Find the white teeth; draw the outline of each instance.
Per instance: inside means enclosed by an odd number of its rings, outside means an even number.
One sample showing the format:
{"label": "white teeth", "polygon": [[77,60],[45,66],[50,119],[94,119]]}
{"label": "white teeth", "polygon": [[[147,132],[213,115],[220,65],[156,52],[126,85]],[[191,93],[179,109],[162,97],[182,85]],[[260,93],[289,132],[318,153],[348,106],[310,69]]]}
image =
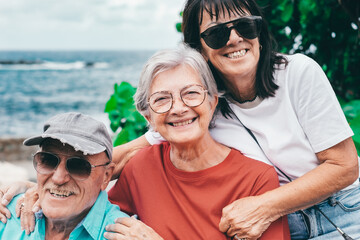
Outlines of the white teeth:
{"label": "white teeth", "polygon": [[178,127],[179,126],[183,126],[189,124],[193,122],[193,119],[189,120],[183,122],[173,123],[173,126]]}
{"label": "white teeth", "polygon": [[245,55],[247,51],[244,49],[236,52],[231,53],[230,52],[227,56],[232,59],[241,57]]}
{"label": "white teeth", "polygon": [[73,192],[62,190],[50,189],[49,191],[51,195],[55,196],[56,197],[68,197],[73,194]]}

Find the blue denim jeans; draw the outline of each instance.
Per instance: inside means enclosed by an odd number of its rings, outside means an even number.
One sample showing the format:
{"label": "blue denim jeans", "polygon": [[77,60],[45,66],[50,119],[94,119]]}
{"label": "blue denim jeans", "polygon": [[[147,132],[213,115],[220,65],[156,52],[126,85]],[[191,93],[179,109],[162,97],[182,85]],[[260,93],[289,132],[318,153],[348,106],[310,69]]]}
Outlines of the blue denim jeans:
{"label": "blue denim jeans", "polygon": [[[360,186],[348,190],[340,191],[317,205],[328,217],[328,218],[347,234],[354,239],[360,239]],[[297,212],[288,215],[288,219],[291,233],[291,239],[296,240],[310,239],[319,240],[323,240],[344,239],[341,235],[329,221],[318,211],[313,207],[303,210],[304,214]]]}

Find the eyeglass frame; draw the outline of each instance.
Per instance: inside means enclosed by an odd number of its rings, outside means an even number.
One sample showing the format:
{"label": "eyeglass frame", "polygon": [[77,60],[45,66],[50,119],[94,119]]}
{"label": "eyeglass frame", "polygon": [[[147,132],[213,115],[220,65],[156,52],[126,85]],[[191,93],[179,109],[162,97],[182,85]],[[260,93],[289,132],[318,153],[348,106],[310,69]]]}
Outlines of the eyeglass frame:
{"label": "eyeglass frame", "polygon": [[[85,158],[77,156],[64,154],[58,154],[60,155],[68,157],[65,161],[65,168],[68,174],[73,178],[77,180],[83,181],[89,178],[92,172],[92,169],[98,167],[102,166],[106,166],[110,164],[111,162],[111,160],[110,160],[104,164],[94,165],[92,164]],[[46,175],[54,173],[57,169],[61,161],[60,157],[56,154],[51,152],[42,151],[38,151],[32,155],[33,159],[33,166],[38,174]],[[68,169],[67,164],[70,159],[80,159],[85,161],[89,163],[90,167],[90,171],[89,175],[84,178],[80,178],[72,175]],[[47,173],[43,173],[39,172],[37,168],[38,164],[35,165],[36,159],[35,161],[35,156],[40,153],[42,153],[49,154],[56,157],[58,161],[54,169]]]}
{"label": "eyeglass frame", "polygon": [[[181,101],[188,107],[190,108],[200,106],[205,100],[207,93],[208,95],[208,90],[203,87],[202,85],[198,84],[191,84],[186,86],[179,91]],[[167,91],[157,91],[159,92],[152,93],[149,97],[147,102],[151,110],[155,113],[159,114],[163,114],[169,112],[173,106],[174,100],[173,94],[171,92]],[[181,92],[185,89],[192,87],[193,86],[198,86],[202,88],[204,94],[203,99],[199,104],[192,106],[190,106],[184,102]],[[151,106],[150,102],[150,98],[155,94],[157,94],[158,93],[166,93],[170,94],[171,100],[171,104],[168,110],[163,112],[158,112],[154,110]]]}

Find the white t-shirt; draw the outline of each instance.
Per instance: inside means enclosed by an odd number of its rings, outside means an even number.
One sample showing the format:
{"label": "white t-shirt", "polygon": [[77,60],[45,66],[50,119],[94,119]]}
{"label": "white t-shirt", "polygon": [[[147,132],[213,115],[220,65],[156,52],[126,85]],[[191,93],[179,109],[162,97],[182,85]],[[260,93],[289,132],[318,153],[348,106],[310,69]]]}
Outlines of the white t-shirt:
{"label": "white t-shirt", "polygon": [[[274,97],[263,99],[258,98],[254,101],[242,104],[229,102],[231,108],[244,125],[252,131],[264,151],[266,157],[255,141],[236,118],[225,118],[219,112],[215,117],[215,127],[210,130],[212,137],[220,143],[239,150],[245,155],[251,158],[256,159],[277,167],[292,179],[298,178],[319,165],[315,153],[325,150],[354,135],[337,100],[336,96],[326,76],[319,65],[313,59],[301,54],[285,55],[289,62],[286,68],[283,66],[274,73],[275,82],[280,86]],[[161,141],[161,136],[157,133],[149,131],[146,135],[147,140],[152,144]],[[280,185],[289,182],[278,170]],[[357,181],[352,185],[358,185]]]}

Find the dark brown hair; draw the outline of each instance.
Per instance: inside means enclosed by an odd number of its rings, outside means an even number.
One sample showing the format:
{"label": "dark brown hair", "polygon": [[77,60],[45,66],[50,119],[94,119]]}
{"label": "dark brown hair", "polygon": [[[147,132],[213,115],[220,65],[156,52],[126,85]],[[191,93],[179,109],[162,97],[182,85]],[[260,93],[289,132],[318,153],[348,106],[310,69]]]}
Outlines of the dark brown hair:
{"label": "dark brown hair", "polygon": [[[257,69],[255,86],[257,95],[262,98],[274,97],[276,91],[279,87],[274,81],[274,77],[273,75],[277,64],[283,64],[287,65],[287,61],[283,56],[278,54],[275,50],[276,46],[276,42],[269,31],[267,23],[262,13],[260,8],[254,0],[187,0],[183,13],[183,18],[182,29],[184,36],[184,42],[188,44],[191,47],[201,52],[202,47],[200,40],[200,27],[203,17],[203,12],[206,11],[210,16],[212,18],[218,19],[221,14],[225,15],[230,14],[242,15],[248,12],[252,15],[257,16],[262,16],[263,20],[259,41],[261,47],[261,51]],[[218,71],[212,66],[211,62],[208,62],[217,84],[218,90],[227,93],[223,79],[218,75]],[[219,107],[224,116],[229,115],[229,108],[225,100],[219,99]]]}

